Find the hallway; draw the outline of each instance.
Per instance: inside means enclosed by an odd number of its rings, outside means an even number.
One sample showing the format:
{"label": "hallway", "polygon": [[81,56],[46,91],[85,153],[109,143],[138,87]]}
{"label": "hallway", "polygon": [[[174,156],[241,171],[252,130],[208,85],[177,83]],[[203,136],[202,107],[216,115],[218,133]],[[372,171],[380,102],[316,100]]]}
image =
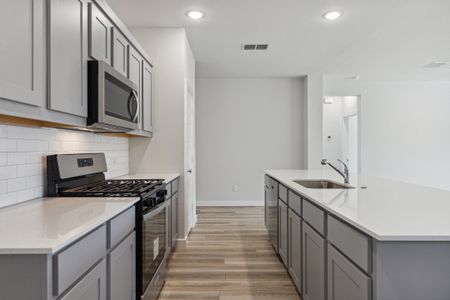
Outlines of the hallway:
{"label": "hallway", "polygon": [[283,266],[273,251],[264,226],[264,207],[199,207],[198,212],[198,223],[189,236],[186,248],[178,247],[172,255],[169,263],[167,279],[159,300],[178,299],[193,300],[197,299],[226,300],[272,299],[283,300],[299,300],[300,298],[295,288]]}

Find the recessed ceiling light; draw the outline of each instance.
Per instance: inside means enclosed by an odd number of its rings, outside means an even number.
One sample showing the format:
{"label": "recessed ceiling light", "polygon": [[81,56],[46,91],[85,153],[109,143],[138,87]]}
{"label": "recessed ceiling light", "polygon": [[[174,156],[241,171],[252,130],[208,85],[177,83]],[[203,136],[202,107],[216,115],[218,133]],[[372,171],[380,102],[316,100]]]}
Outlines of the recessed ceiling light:
{"label": "recessed ceiling light", "polygon": [[186,17],[187,16],[192,19],[194,20],[198,20],[204,17],[206,15],[202,12],[197,10],[191,10],[186,13]]}
{"label": "recessed ceiling light", "polygon": [[322,17],[327,20],[331,21],[335,20],[339,18],[343,15],[343,12],[339,11],[332,11],[325,13]]}

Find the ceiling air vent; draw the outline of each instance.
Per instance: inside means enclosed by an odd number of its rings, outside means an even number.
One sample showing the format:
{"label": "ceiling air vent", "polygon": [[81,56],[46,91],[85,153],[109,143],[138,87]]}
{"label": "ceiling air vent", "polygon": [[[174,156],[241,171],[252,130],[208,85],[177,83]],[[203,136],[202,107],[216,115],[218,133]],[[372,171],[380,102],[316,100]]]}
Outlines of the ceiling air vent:
{"label": "ceiling air vent", "polygon": [[242,44],[241,47],[241,49],[245,51],[262,50],[267,50],[269,45],[267,44]]}

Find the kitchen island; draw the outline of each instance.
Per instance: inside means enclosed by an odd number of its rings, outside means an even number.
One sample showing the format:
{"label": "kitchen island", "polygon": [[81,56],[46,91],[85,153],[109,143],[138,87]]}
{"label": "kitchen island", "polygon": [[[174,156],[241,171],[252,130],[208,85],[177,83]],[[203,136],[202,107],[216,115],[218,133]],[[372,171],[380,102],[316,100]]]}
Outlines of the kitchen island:
{"label": "kitchen island", "polygon": [[265,180],[265,191],[266,223],[274,248],[279,255],[304,299],[315,300],[327,299],[356,300],[394,300],[450,299],[450,219],[447,214],[450,209],[450,192],[442,190],[380,178],[354,175],[350,177],[350,189],[319,189],[307,188],[294,181],[303,180],[329,180],[342,183],[342,178],[332,170],[267,170]]}

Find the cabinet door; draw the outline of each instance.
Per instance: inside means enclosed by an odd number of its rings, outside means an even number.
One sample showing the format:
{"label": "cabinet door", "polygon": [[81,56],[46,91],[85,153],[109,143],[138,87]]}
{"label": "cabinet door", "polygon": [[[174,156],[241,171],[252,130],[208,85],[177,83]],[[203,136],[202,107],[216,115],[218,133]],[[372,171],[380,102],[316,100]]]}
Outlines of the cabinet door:
{"label": "cabinet door", "polygon": [[2,0],[0,11],[0,39],[2,42],[0,44],[0,98],[17,101],[23,103],[40,106],[44,103],[45,93],[45,65],[44,67],[45,53],[44,16],[44,0],[29,0],[25,1],[9,0]]}
{"label": "cabinet door", "polygon": [[281,258],[285,265],[286,266],[288,266],[288,208],[286,204],[282,201],[280,199],[278,202],[278,217],[279,223],[278,221],[279,230],[278,228],[279,236],[279,254]]}
{"label": "cabinet door", "polygon": [[124,76],[128,76],[128,56],[127,58],[128,53],[129,43],[127,39],[119,32],[117,28],[112,28],[112,66],[119,72]]}
{"label": "cabinet door", "polygon": [[325,240],[307,224],[303,221],[302,226],[302,250],[303,286],[302,285],[303,291],[302,295],[304,300],[325,300]]}
{"label": "cabinet door", "polygon": [[104,61],[111,65],[111,33],[113,25],[109,20],[97,6],[93,3],[89,3],[89,56],[95,60]]}
{"label": "cabinet door", "polygon": [[135,232],[133,232],[112,251],[109,255],[109,277],[110,275],[109,294],[111,300],[119,300],[132,299],[135,297],[136,293],[136,250]]}
{"label": "cabinet door", "polygon": [[142,104],[143,130],[147,131],[152,132],[152,78],[153,74],[152,73],[152,69],[151,65],[144,61],[143,68],[142,96]]}
{"label": "cabinet door", "polygon": [[171,219],[172,223],[171,225],[172,233],[172,246],[176,246],[176,244],[178,236],[178,193],[177,193],[172,196],[172,215]]}
{"label": "cabinet door", "polygon": [[106,279],[106,264],[105,260],[103,260],[86,275],[71,289],[60,299],[63,300],[107,300]]}
{"label": "cabinet door", "polygon": [[166,217],[166,225],[167,233],[166,237],[167,241],[166,242],[167,247],[167,251],[169,254],[172,248],[172,219],[172,211],[173,207],[172,203],[172,199],[171,197],[167,200]]}
{"label": "cabinet door", "polygon": [[140,115],[138,123],[139,123],[139,129],[142,129],[142,81],[143,59],[141,55],[134,48],[130,46],[128,53],[128,78],[137,86],[138,100],[140,104]]}
{"label": "cabinet door", "polygon": [[289,248],[288,253],[289,254],[288,258],[288,269],[292,279],[300,293],[302,292],[301,285],[302,281],[301,274],[302,257],[301,255],[302,251],[301,247],[302,233],[302,223],[301,219],[293,210],[289,209],[288,228],[288,244]]}
{"label": "cabinet door", "polygon": [[50,65],[49,69],[50,97],[49,108],[54,110],[85,117],[87,116],[87,46],[88,42],[87,35],[87,0],[50,0],[48,9],[49,11],[49,49]]}
{"label": "cabinet door", "polygon": [[330,244],[328,244],[328,300],[367,300],[371,299],[370,294],[370,278],[363,273],[341,254]]}

